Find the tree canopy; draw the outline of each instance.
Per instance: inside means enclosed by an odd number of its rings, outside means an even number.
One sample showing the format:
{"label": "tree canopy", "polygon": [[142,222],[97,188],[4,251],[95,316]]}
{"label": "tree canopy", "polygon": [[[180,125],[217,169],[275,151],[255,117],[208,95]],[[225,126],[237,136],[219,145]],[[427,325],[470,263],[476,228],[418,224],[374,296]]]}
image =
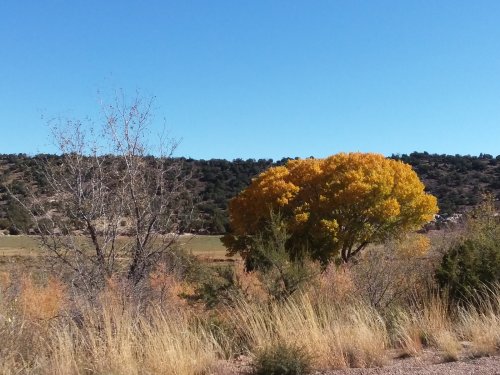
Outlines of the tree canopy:
{"label": "tree canopy", "polygon": [[346,262],[370,243],[383,241],[394,235],[417,229],[430,220],[438,211],[436,198],[424,191],[424,185],[410,166],[400,161],[388,159],[381,155],[368,153],[340,153],[324,159],[305,159],[291,160],[283,166],[272,167],[255,178],[249,186],[230,202],[229,209],[232,233],[222,239],[231,254],[239,252],[244,258],[252,251],[248,239],[263,230],[269,221],[271,212],[279,212],[291,236],[288,242],[288,250],[293,257],[306,253],[325,263],[337,257]]}
{"label": "tree canopy", "polygon": [[[410,164],[426,187],[426,190],[437,197],[442,221],[454,213],[463,213],[481,202],[483,194],[490,192],[500,200],[500,155],[494,157],[487,154],[472,156],[430,154],[426,152],[414,152],[410,154],[393,155],[389,158]],[[197,201],[196,209],[199,213],[198,219],[189,226],[194,232],[212,234],[225,234],[229,229],[228,202],[250,184],[251,180],[270,167],[284,165],[291,158],[286,158],[276,161],[269,159],[237,159],[230,161],[221,159],[197,160],[175,156],[171,161],[182,165],[183,176],[190,176],[187,182]],[[0,154],[0,231],[15,227],[24,231],[24,223],[9,215],[9,195],[6,190],[5,185],[19,198],[26,197],[26,187],[36,186],[35,194],[53,195],[43,172],[40,168],[40,160],[47,160],[56,164],[62,161],[62,155],[44,155],[28,156],[24,154]],[[437,228],[447,223],[437,221]],[[500,204],[497,200],[497,207],[500,208]],[[34,230],[31,224],[28,229]]]}

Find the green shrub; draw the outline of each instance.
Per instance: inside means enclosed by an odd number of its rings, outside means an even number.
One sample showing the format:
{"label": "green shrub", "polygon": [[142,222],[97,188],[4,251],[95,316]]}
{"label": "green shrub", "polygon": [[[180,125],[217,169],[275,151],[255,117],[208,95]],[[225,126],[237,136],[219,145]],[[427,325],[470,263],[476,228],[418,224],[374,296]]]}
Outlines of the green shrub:
{"label": "green shrub", "polygon": [[500,282],[500,219],[495,211],[494,201],[491,197],[467,215],[465,233],[462,239],[450,247],[443,257],[441,263],[436,272],[436,278],[440,286],[446,289],[452,299],[456,301],[470,300],[474,301],[477,297],[477,293],[483,291],[495,284]]}
{"label": "green shrub", "polygon": [[291,256],[286,247],[287,242],[290,237],[279,213],[277,214],[271,213],[271,219],[269,225],[252,239],[251,244],[252,250],[245,260],[247,270],[256,270],[265,288],[270,296],[278,300],[283,300],[290,296],[313,280],[319,273],[319,268],[304,254],[299,254],[295,257]]}
{"label": "green shrub", "polygon": [[198,273],[193,281],[195,288],[194,294],[187,298],[193,301],[202,301],[207,308],[213,308],[222,303],[229,305],[235,301],[239,293],[239,291],[235,283],[234,268],[230,265],[226,265],[214,266],[206,265],[199,268],[199,272]]}
{"label": "green shrub", "polygon": [[293,345],[280,343],[275,346],[266,348],[256,353],[255,358],[252,364],[254,375],[295,375],[308,374],[311,370],[312,357],[307,352],[300,347]]}
{"label": "green shrub", "polygon": [[453,300],[460,300],[474,298],[477,292],[488,286],[500,282],[500,243],[485,243],[475,239],[468,239],[451,248],[449,252],[444,255],[441,264],[436,273],[437,280],[440,286],[446,289]]}

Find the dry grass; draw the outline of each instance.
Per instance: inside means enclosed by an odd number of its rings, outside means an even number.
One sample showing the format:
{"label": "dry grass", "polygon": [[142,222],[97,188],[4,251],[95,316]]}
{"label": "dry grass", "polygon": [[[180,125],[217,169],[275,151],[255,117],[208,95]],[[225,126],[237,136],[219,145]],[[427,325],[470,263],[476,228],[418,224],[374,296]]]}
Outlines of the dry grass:
{"label": "dry grass", "polygon": [[0,274],[0,373],[5,374],[169,374],[206,374],[217,370],[218,360],[247,352],[252,358],[258,353],[277,346],[299,348],[312,358],[314,370],[337,368],[382,366],[386,361],[388,348],[401,348],[404,355],[419,356],[424,347],[436,348],[445,360],[455,360],[465,355],[482,356],[497,353],[500,346],[500,288],[491,290],[490,296],[473,305],[458,308],[436,293],[427,293],[414,298],[412,303],[400,305],[390,319],[362,300],[353,298],[354,288],[349,269],[331,269],[324,272],[312,289],[277,303],[266,297],[256,275],[236,270],[238,284],[243,291],[241,300],[235,305],[208,312],[192,307],[178,295],[190,288],[172,275],[154,271],[140,299],[118,280],[111,280],[95,301],[74,294],[55,278],[37,284],[32,278]]}
{"label": "dry grass", "polygon": [[[211,258],[216,258],[225,259],[226,250],[220,240],[220,236],[210,235],[184,235],[180,237],[180,243],[186,250],[198,255]],[[36,255],[43,254],[40,250],[40,245],[37,236],[17,235],[19,236],[0,236],[0,256],[29,255]],[[128,237],[120,237],[118,240],[121,245],[128,240]],[[79,237],[82,242],[87,240],[84,236]]]}
{"label": "dry grass", "polygon": [[68,306],[65,291],[56,280],[51,280],[45,285],[36,285],[30,278],[24,277],[18,287],[12,286],[7,292],[3,292],[0,307],[0,325],[1,355],[0,373],[5,374],[95,374],[171,374],[178,375],[199,374],[207,372],[222,355],[222,349],[210,331],[204,328],[187,309],[180,309],[176,306],[152,305],[143,310],[112,282],[101,294],[99,300],[91,303],[84,299],[73,299]]}
{"label": "dry grass", "polygon": [[299,297],[282,303],[273,303],[265,307],[258,305],[241,302],[234,312],[233,320],[239,324],[240,334],[244,337],[248,351],[252,353],[280,343],[287,345],[304,348],[313,358],[314,367],[318,369],[354,367],[362,367],[381,366],[385,360],[385,349],[387,341],[387,333],[382,319],[376,312],[365,305],[357,304],[342,307],[333,305],[314,305],[309,297],[303,294]]}
{"label": "dry grass", "polygon": [[54,278],[50,278],[45,286],[35,285],[31,277],[23,276],[21,279],[21,289],[17,301],[18,305],[23,317],[31,321],[48,320],[57,317],[64,307],[66,303],[66,288],[60,281]]}
{"label": "dry grass", "polygon": [[0,235],[0,256],[25,255],[34,255],[40,252],[39,244],[36,237],[30,236],[21,235],[17,236],[4,235]]}
{"label": "dry grass", "polygon": [[[283,302],[240,301],[235,307],[227,307],[224,311],[229,330],[215,330],[201,318],[196,318],[188,306],[172,300],[170,305],[153,304],[141,309],[116,282],[111,282],[95,303],[80,299],[68,301],[68,292],[54,279],[43,285],[38,285],[26,277],[20,281],[12,280],[19,288],[2,288],[0,339],[2,343],[0,373],[5,374],[115,374],[204,374],[215,370],[218,360],[242,351],[252,355],[277,346],[302,348],[312,359],[313,368],[319,370],[335,368],[382,366],[386,361],[388,348],[394,343],[408,355],[419,355],[426,345],[440,351],[444,360],[455,360],[464,354],[460,340],[470,341],[471,354],[475,356],[495,354],[500,347],[500,292],[496,290],[492,299],[484,300],[479,308],[465,307],[455,313],[451,312],[447,301],[432,293],[418,302],[399,311],[392,332],[387,331],[387,324],[377,311],[364,302],[344,298],[340,304],[302,294]],[[161,280],[157,277],[152,280],[155,287],[179,289],[178,284],[169,278]]]}
{"label": "dry grass", "polygon": [[469,307],[460,309],[458,324],[458,330],[462,339],[472,343],[472,355],[479,356],[491,355],[497,352],[500,348],[500,286],[496,285],[490,292],[488,296],[483,298],[478,301],[478,308]]}
{"label": "dry grass", "polygon": [[[436,294],[430,294],[422,299],[420,303],[400,313],[396,320],[395,337],[399,347],[403,349],[404,354],[413,356],[419,355],[425,345],[438,349],[445,360],[456,360],[462,355],[483,356],[496,354],[500,348],[500,288],[496,287],[486,296],[479,300],[477,304],[471,304],[458,308],[446,299]],[[461,350],[464,343],[469,352]]]}
{"label": "dry grass", "polygon": [[220,352],[219,346],[211,333],[191,321],[188,316],[181,314],[169,314],[159,309],[147,315],[136,316],[130,311],[120,311],[111,306],[106,306],[97,313],[94,309],[84,310],[84,327],[79,327],[76,323],[60,325],[53,333],[53,343],[50,349],[50,362],[46,373],[77,374],[86,371],[99,374],[141,374],[145,373],[183,375],[204,373],[214,365]]}
{"label": "dry grass", "polygon": [[406,312],[399,312],[399,313],[394,324],[394,329],[393,338],[395,343],[402,351],[402,356],[417,356],[423,351],[422,333],[417,320],[410,314]]}
{"label": "dry grass", "polygon": [[401,313],[396,319],[395,339],[403,351],[404,355],[415,356],[421,354],[422,350],[424,346],[430,346],[439,350],[446,361],[450,361],[457,360],[460,354],[461,346],[454,326],[453,317],[449,309],[449,305],[447,300],[434,293],[428,293],[407,309]]}

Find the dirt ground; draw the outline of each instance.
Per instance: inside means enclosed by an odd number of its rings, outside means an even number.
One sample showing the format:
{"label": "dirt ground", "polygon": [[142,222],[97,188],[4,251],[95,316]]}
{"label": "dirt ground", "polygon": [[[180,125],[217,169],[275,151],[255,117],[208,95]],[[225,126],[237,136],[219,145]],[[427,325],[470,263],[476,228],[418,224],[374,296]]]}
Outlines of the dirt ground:
{"label": "dirt ground", "polygon": [[[406,374],[411,375],[500,375],[500,353],[494,356],[475,358],[463,358],[458,361],[452,362],[443,362],[443,358],[435,352],[430,350],[417,357],[412,357],[403,359],[399,358],[390,359],[385,367],[375,368],[354,368],[312,372],[312,375],[339,375],[343,374],[350,375],[402,375]],[[217,367],[212,371],[211,375],[246,375],[251,373],[250,358],[241,356],[234,361],[221,361]]]}
{"label": "dirt ground", "polygon": [[412,358],[393,361],[391,364],[382,368],[359,369],[337,370],[319,373],[317,374],[326,375],[348,374],[351,375],[397,375],[401,374],[418,375],[470,375],[474,374],[495,375],[500,375],[500,356],[494,356],[471,359],[463,359],[459,361],[451,362],[442,362],[438,363],[426,358]]}

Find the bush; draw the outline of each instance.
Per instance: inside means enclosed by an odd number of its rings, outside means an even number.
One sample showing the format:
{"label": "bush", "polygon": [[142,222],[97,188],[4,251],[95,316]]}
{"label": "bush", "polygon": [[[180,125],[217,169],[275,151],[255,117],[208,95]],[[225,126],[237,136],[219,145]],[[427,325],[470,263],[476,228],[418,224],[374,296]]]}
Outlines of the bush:
{"label": "bush", "polygon": [[10,234],[20,234],[21,232],[28,233],[29,229],[32,225],[32,222],[30,214],[25,208],[14,199],[10,198],[6,206],[7,217],[11,224],[11,228],[9,228]]}
{"label": "bush", "polygon": [[21,233],[21,231],[15,226],[13,225],[9,227],[8,230],[9,235],[20,235]]}
{"label": "bush", "polygon": [[196,256],[177,245],[175,245],[163,253],[159,263],[163,264],[164,270],[167,274],[174,275],[177,279],[191,282],[196,279],[201,271],[200,270],[203,266],[200,261]]}
{"label": "bush", "polygon": [[460,300],[474,298],[477,291],[500,281],[500,243],[485,243],[475,239],[468,239],[451,248],[449,252],[444,255],[441,264],[436,273],[437,279],[441,287],[448,289],[450,296],[453,300]]}
{"label": "bush", "polygon": [[466,220],[465,234],[461,240],[451,246],[442,259],[440,266],[436,272],[436,278],[440,286],[447,289],[451,298],[456,301],[470,300],[475,301],[477,292],[500,282],[500,220],[495,211],[494,200],[490,197],[469,214]]}
{"label": "bush", "polygon": [[245,264],[248,271],[256,270],[261,280],[264,287],[270,296],[278,300],[283,300],[298,291],[314,279],[319,273],[319,266],[308,259],[308,254],[298,255],[293,259],[287,251],[286,244],[290,236],[281,218],[280,214],[271,213],[271,217],[270,222],[266,228],[251,239],[250,245],[253,250],[245,260]]}
{"label": "bush", "polygon": [[292,344],[279,343],[276,346],[268,347],[258,352],[252,365],[253,369],[253,374],[258,375],[295,375],[308,374],[311,370],[312,357],[307,352],[300,347]]}
{"label": "bush", "polygon": [[400,305],[412,297],[414,293],[426,288],[432,280],[435,267],[432,260],[426,256],[430,244],[428,238],[419,234],[412,234],[388,241],[383,246],[372,246],[357,258],[357,262],[349,267],[350,275],[357,294],[363,298],[373,306],[380,311],[386,311],[395,305]]}
{"label": "bush", "polygon": [[235,283],[235,279],[233,267],[225,265],[220,266],[208,267],[201,268],[198,276],[198,280],[195,280],[196,287],[195,288],[194,295],[186,297],[194,301],[200,301],[204,303],[207,308],[213,308],[222,303],[231,304],[234,300],[239,291],[237,289]]}

